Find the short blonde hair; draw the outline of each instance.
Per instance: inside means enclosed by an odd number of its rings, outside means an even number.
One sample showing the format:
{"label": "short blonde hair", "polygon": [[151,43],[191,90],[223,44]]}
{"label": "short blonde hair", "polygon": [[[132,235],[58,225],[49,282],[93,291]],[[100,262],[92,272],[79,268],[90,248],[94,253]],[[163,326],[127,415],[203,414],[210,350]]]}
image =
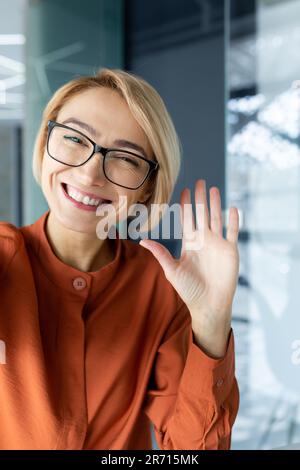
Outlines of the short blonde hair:
{"label": "short blonde hair", "polygon": [[[96,87],[105,87],[115,90],[126,102],[132,114],[145,133],[153,150],[155,159],[159,164],[159,170],[154,173],[152,194],[146,202],[149,209],[151,204],[169,204],[179,174],[181,158],[181,145],[172,120],[161,97],[152,86],[139,76],[117,69],[102,68],[93,76],[84,76],[73,79],[58,89],[50,99],[43,112],[41,124],[36,137],[33,154],[33,174],[36,181],[41,186],[42,159],[44,154],[48,131],[47,124],[49,120],[56,120],[59,112],[69,99],[86,90]],[[158,213],[159,220],[154,219],[157,223],[162,216]]]}

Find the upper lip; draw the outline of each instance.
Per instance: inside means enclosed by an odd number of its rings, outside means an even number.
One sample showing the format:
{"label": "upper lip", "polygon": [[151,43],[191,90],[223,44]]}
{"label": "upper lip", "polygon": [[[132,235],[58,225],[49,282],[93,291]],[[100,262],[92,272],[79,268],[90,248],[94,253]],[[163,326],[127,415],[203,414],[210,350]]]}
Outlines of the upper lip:
{"label": "upper lip", "polygon": [[83,190],[79,187],[78,186],[74,186],[68,183],[64,183],[64,182],[61,184],[66,185],[79,192],[84,195],[89,197],[90,198],[97,199],[105,201],[112,201],[111,199],[105,198],[99,195],[94,194]]}

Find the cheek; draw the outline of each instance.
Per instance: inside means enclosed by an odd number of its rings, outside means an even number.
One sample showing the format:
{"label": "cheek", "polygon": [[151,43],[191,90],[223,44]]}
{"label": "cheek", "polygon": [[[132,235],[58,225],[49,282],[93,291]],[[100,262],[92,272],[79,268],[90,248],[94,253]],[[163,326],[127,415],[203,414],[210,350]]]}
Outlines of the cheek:
{"label": "cheek", "polygon": [[118,203],[116,209],[116,216],[118,221],[124,221],[130,214],[130,208],[133,207],[138,200],[139,192],[131,191],[124,188],[119,187],[117,190],[118,196]]}
{"label": "cheek", "polygon": [[42,165],[41,180],[41,184],[42,190],[44,194],[48,198],[52,197],[53,191],[53,186],[58,180],[57,176],[62,170],[59,164],[54,161],[53,162],[48,159],[50,158],[44,157]]}
{"label": "cheek", "polygon": [[43,158],[41,174],[41,184],[43,192],[47,191],[49,184],[48,182],[50,177],[50,172],[48,160],[45,156]]}
{"label": "cheek", "polygon": [[139,191],[132,191],[128,190],[127,192],[124,188],[124,191],[119,191],[119,197],[126,198],[128,209],[139,201],[140,201],[141,192]]}

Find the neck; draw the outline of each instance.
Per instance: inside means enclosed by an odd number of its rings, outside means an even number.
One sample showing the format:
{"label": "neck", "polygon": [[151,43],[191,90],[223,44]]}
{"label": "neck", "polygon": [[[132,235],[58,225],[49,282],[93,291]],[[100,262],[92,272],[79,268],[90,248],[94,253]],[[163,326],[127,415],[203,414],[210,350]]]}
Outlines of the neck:
{"label": "neck", "polygon": [[46,221],[45,232],[52,249],[55,254],[61,261],[70,266],[84,272],[90,272],[98,270],[114,259],[114,248],[111,240],[107,238],[103,240],[98,238],[93,234],[80,232],[69,229],[63,226],[55,217],[51,210]]}

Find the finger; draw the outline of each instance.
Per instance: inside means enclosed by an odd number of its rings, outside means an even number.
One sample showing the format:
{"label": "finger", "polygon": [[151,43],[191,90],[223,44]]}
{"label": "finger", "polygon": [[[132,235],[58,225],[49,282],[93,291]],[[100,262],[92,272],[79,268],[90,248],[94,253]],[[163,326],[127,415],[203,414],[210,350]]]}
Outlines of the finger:
{"label": "finger", "polygon": [[209,227],[208,222],[209,224],[208,210],[206,192],[206,184],[205,180],[197,180],[195,190],[195,196],[196,216],[197,230],[207,230]]}
{"label": "finger", "polygon": [[217,235],[222,236],[223,234],[222,230],[223,226],[222,217],[221,200],[220,193],[217,187],[213,187],[211,188],[210,189],[210,225],[211,231]]}
{"label": "finger", "polygon": [[192,206],[190,189],[186,188],[181,192],[180,203],[180,213],[182,228],[183,240],[183,244],[188,240],[194,239],[193,238],[195,230],[195,221]]}
{"label": "finger", "polygon": [[139,244],[150,251],[160,264],[167,278],[171,277],[172,273],[176,266],[176,259],[174,259],[166,247],[159,243],[152,240],[146,239],[140,241]]}
{"label": "finger", "polygon": [[239,227],[239,216],[238,211],[236,207],[231,207],[229,210],[229,218],[226,239],[232,243],[236,243],[238,239]]}

